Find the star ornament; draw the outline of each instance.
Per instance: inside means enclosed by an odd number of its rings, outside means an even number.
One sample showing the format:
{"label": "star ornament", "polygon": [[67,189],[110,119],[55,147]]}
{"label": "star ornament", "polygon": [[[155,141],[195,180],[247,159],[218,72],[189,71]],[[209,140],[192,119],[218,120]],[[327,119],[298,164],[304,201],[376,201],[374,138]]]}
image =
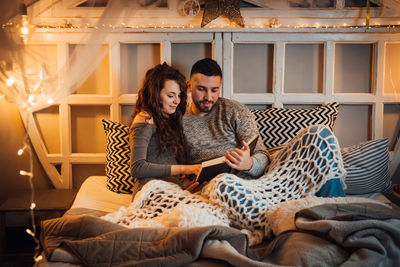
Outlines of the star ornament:
{"label": "star ornament", "polygon": [[240,5],[243,0],[205,0],[205,6],[202,20],[201,27],[203,27],[215,19],[222,15],[229,19],[232,22],[236,23],[239,27],[244,27],[244,20],[240,12]]}

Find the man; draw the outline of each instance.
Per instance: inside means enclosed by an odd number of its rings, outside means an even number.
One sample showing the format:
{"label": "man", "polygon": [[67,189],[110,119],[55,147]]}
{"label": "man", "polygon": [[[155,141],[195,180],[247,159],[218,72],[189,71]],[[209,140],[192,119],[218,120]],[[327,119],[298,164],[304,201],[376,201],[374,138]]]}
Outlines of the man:
{"label": "man", "polygon": [[252,137],[259,134],[256,123],[249,109],[244,105],[236,101],[218,97],[220,96],[222,72],[217,62],[209,58],[205,58],[195,63],[192,67],[190,81],[188,81],[188,88],[192,96],[192,102],[183,119],[184,131],[187,140],[190,147],[190,157],[189,161],[192,163],[198,163],[221,156],[225,154],[228,165],[239,172],[235,175],[245,178],[256,178],[264,174],[266,168],[269,162],[269,155],[261,139],[258,139],[256,146],[252,155],[250,155],[250,150],[247,143]]}
{"label": "man", "polygon": [[[190,149],[189,156],[189,163],[199,163],[225,154],[228,165],[239,172],[234,174],[242,178],[254,179],[259,177],[265,173],[270,163],[270,156],[260,138],[252,155],[246,143],[251,137],[258,133],[257,125],[249,109],[244,105],[236,101],[219,97],[221,86],[222,71],[217,62],[209,58],[205,58],[196,62],[192,68],[188,88],[192,96],[192,102],[183,119],[184,132]],[[324,134],[324,138],[336,143],[337,149],[333,153],[338,163],[332,163],[331,173],[335,173],[333,179],[328,179],[316,194],[318,196],[345,196],[340,177],[343,173],[339,148],[335,138],[329,129],[320,129]],[[288,162],[274,165],[286,165],[289,173],[300,167]],[[268,170],[272,175],[281,171],[282,167],[273,166],[274,170]],[[307,170],[298,177],[299,181],[308,176]],[[188,190],[192,190],[198,184],[193,184]],[[288,177],[277,177],[277,179],[284,179]],[[288,153],[294,153],[288,148]],[[317,129],[310,129],[313,133]],[[299,161],[305,161],[301,157]],[[316,135],[311,133],[305,133],[311,135]]]}

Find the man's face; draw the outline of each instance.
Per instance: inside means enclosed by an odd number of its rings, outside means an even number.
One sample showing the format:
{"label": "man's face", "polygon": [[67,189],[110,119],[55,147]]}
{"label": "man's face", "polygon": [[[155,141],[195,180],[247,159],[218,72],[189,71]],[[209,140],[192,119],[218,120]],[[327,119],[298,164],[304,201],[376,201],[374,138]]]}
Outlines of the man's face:
{"label": "man's face", "polygon": [[191,76],[191,78],[188,84],[189,90],[192,94],[192,101],[193,99],[192,110],[193,114],[200,116],[204,116],[210,112],[217,101],[220,93],[221,81],[221,76],[207,76],[200,73],[196,73]]}

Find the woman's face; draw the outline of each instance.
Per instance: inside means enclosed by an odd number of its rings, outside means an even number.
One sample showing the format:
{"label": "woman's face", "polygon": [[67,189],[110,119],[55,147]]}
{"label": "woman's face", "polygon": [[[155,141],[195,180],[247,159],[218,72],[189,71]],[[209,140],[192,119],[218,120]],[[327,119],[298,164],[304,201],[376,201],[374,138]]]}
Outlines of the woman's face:
{"label": "woman's face", "polygon": [[164,84],[164,88],[161,90],[160,95],[162,110],[165,114],[171,114],[175,113],[176,109],[180,102],[181,101],[180,96],[181,93],[180,88],[177,82],[173,80],[166,80]]}

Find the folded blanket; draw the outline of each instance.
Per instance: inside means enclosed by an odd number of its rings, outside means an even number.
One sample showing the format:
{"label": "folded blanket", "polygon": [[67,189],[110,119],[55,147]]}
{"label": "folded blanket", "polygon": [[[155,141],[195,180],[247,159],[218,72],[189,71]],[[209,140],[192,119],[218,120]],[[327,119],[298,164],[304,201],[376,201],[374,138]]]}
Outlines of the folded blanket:
{"label": "folded blanket", "polygon": [[72,216],[49,220],[42,222],[41,241],[48,261],[58,261],[93,266],[137,266],[196,266],[198,260],[210,262],[210,258],[223,261],[235,266],[375,266],[400,266],[400,212],[388,206],[372,203],[341,204],[336,203],[321,205],[302,210],[296,213],[295,229],[283,232],[270,242],[249,249],[247,236],[236,229],[223,226],[189,227],[136,228],[132,229],[91,216]]}
{"label": "folded blanket", "polygon": [[205,240],[226,240],[239,254],[246,255],[247,243],[247,236],[236,229],[220,226],[181,228],[138,228],[130,229],[101,219],[96,217],[83,215],[58,218],[42,222],[42,241],[45,253],[49,261],[55,260],[62,261],[63,259],[54,259],[54,255],[58,256],[62,253],[53,253],[59,248],[69,251],[79,259],[82,264],[101,266],[118,265],[177,266],[184,266],[194,261],[199,257]]}
{"label": "folded blanket", "polygon": [[335,203],[331,204],[325,204],[301,210],[295,214],[295,229],[282,232],[265,247],[259,247],[248,250],[248,256],[261,261],[284,265],[301,266],[386,266],[400,266],[400,212],[393,207],[372,203],[354,203],[342,204]]}
{"label": "folded blanket", "polygon": [[312,196],[309,196],[304,198],[296,200],[292,200],[280,203],[271,207],[266,213],[266,217],[265,236],[269,237],[273,234],[276,236],[285,231],[292,230],[296,230],[295,221],[295,214],[301,210],[325,204],[339,204],[362,203],[371,203],[388,206],[388,204],[383,203],[376,200],[366,198],[358,197],[344,197],[328,198]]}
{"label": "folded blanket", "polygon": [[308,231],[312,231],[322,236],[333,240],[347,251],[352,252],[350,256],[346,261],[346,266],[361,266],[363,262],[365,266],[399,266],[400,262],[400,212],[394,209],[377,204],[363,203],[346,205],[340,204],[325,205],[303,210],[296,214],[296,226],[299,230]]}

